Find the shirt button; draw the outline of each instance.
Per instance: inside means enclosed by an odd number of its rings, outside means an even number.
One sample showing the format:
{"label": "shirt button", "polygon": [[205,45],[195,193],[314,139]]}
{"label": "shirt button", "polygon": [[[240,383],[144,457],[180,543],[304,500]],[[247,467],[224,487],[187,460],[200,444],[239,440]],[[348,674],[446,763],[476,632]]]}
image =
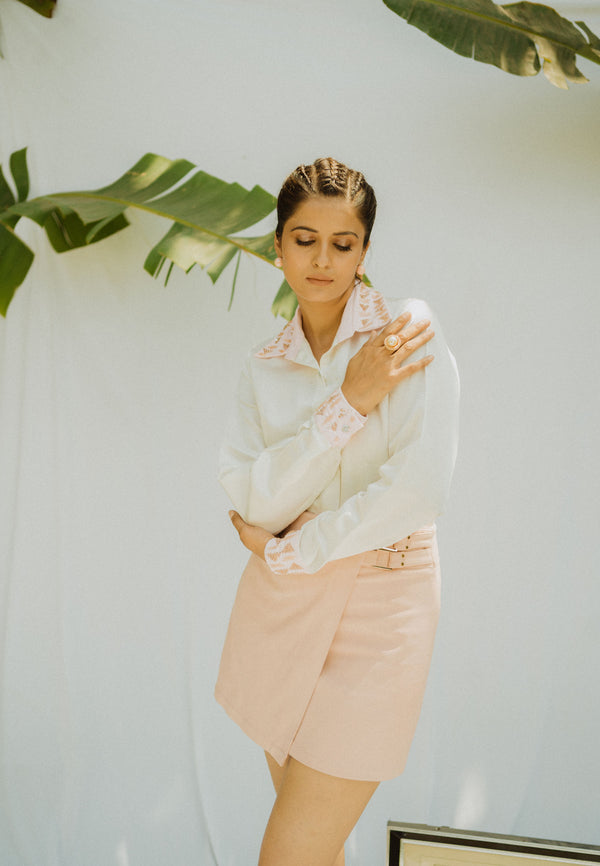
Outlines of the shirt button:
{"label": "shirt button", "polygon": [[342,432],[347,433],[348,433],[350,429],[348,424],[347,426],[347,424],[342,427]]}

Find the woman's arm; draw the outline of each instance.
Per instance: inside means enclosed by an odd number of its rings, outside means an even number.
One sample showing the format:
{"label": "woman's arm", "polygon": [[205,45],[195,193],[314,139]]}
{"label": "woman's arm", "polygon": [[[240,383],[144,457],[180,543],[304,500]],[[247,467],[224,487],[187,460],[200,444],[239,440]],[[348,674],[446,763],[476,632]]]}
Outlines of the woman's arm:
{"label": "woman's arm", "polygon": [[339,389],[332,394],[300,428],[296,434],[266,447],[249,366],[242,373],[238,390],[236,413],[227,443],[221,450],[219,479],[237,510],[245,521],[276,534],[291,524],[318,496],[329,483],[338,469],[342,449],[347,440],[364,425],[366,419],[347,403]]}
{"label": "woman's arm", "polygon": [[[404,313],[392,322],[379,334],[373,334],[349,363],[346,378],[342,387],[334,392],[299,429],[296,434],[267,447],[265,441],[249,363],[243,372],[238,389],[236,415],[225,446],[221,450],[219,479],[243,520],[275,534],[279,533],[308,508],[331,481],[338,469],[342,447],[367,421],[358,408],[365,405],[365,413],[373,407],[402,379],[409,377],[428,363],[426,357],[410,364],[400,365],[431,338],[427,320],[416,323],[410,322],[410,313]],[[383,338],[392,333],[400,335],[405,341],[401,352],[394,356],[383,348]],[[356,404],[350,405],[345,396],[346,389]]]}
{"label": "woman's arm", "polygon": [[392,455],[380,468],[378,480],[348,499],[336,510],[323,512],[305,525],[301,530],[271,541],[266,546],[266,559],[272,569],[278,573],[315,572],[328,561],[394,543],[422,526],[432,523],[443,510],[447,497],[457,450],[459,385],[455,362],[436,323],[436,336],[428,347],[435,356],[434,362],[402,385],[402,390],[390,394],[390,410],[392,414],[402,403],[402,418],[397,417],[395,435],[391,444]]}

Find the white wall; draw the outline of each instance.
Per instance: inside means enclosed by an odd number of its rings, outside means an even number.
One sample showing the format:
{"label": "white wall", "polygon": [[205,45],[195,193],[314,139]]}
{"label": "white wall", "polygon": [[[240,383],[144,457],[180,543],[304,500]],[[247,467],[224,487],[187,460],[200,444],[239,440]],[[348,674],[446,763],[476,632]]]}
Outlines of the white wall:
{"label": "white wall", "polygon": [[[99,186],[117,177],[145,151],[186,157],[214,175],[274,191],[295,164],[329,154],[364,170],[381,202],[367,272],[385,294],[425,296],[437,310],[459,363],[463,386],[462,440],[450,510],[439,522],[444,572],[444,610],[423,718],[405,775],[381,786],[349,843],[349,865],[383,863],[388,818],[599,844],[597,780],[600,773],[596,540],[598,473],[598,164],[600,68],[580,62],[591,83],[562,92],[537,79],[521,80],[455,56],[397,18],[378,1],[304,0],[301,6],[260,0],[59,1],[55,19],[45,22],[19,4],[1,0],[4,60],[0,62],[0,156],[5,167],[11,150],[28,145],[34,194]],[[272,798],[261,753],[230,722],[211,698],[219,652],[244,555],[225,518],[227,504],[214,479],[215,456],[232,388],[246,348],[278,327],[268,311],[278,275],[252,261],[242,264],[236,301],[228,313],[228,277],[214,287],[200,271],[174,277],[167,290],[142,272],[144,254],[164,227],[135,216],[131,229],[91,249],[55,256],[34,226],[22,227],[38,255],[1,328],[0,483],[2,621],[0,862],[5,866],[156,866],[198,863],[240,866],[253,863]],[[581,14],[598,31],[600,20]]]}

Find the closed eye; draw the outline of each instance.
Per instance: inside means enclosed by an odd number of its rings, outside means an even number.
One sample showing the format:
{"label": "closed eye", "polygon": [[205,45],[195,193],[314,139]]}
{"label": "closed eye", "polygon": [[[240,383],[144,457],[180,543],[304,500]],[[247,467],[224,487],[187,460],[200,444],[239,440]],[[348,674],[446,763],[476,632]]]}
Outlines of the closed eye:
{"label": "closed eye", "polygon": [[[295,241],[297,245],[304,246],[309,246],[314,244],[314,240],[302,240],[296,237]],[[334,244],[334,247],[338,250],[344,252],[348,252],[353,248],[350,246],[345,246],[341,244]]]}

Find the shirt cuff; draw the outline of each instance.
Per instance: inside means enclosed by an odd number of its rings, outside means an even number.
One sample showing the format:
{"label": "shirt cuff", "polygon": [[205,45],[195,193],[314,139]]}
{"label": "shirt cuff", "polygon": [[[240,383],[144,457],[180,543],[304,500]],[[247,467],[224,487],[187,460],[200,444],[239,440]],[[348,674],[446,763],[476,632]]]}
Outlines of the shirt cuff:
{"label": "shirt cuff", "polygon": [[295,574],[304,573],[305,569],[302,562],[299,547],[301,530],[288,532],[283,538],[275,537],[266,544],[264,552],[266,562],[271,571],[277,574]]}
{"label": "shirt cuff", "polygon": [[319,408],[315,414],[316,426],[332,447],[343,448],[352,436],[365,425],[367,419],[348,403],[339,387]]}

